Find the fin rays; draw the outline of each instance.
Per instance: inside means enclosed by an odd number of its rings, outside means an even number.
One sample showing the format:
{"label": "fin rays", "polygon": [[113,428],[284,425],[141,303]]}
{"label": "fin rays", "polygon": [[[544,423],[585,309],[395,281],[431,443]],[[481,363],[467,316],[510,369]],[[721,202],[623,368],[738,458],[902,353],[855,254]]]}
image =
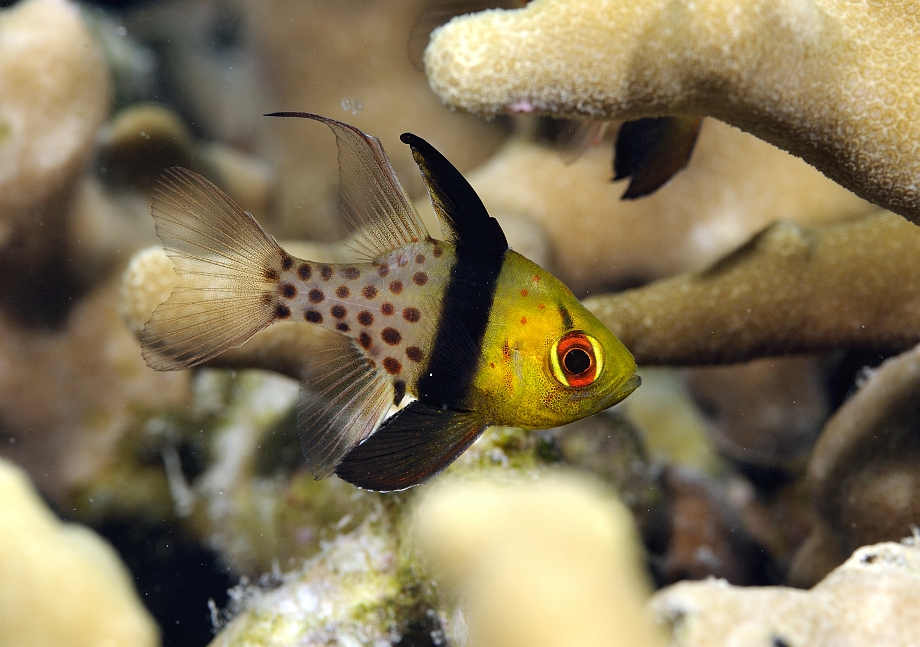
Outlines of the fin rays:
{"label": "fin rays", "polygon": [[371,434],[388,410],[393,398],[393,387],[389,380],[372,366],[350,339],[339,336],[330,338],[329,347],[318,352],[304,371],[301,398],[298,410],[298,424],[303,452],[309,470],[317,479],[331,475],[335,466],[347,452]]}
{"label": "fin rays", "polygon": [[143,355],[149,366],[158,370],[176,370],[196,365],[244,342],[256,332],[270,324],[275,319],[270,291],[275,285],[266,278],[270,270],[278,271],[285,253],[248,213],[242,211],[215,186],[200,176],[185,169],[175,168],[163,171],[154,190],[152,211],[157,231],[180,279],[169,298],[154,311],[142,334]]}
{"label": "fin rays", "polygon": [[309,118],[326,124],[336,136],[338,154],[340,185],[340,214],[352,229],[352,248],[368,260],[372,260],[401,246],[429,238],[428,232],[396,175],[379,140],[350,125],[318,115],[302,112],[278,112],[266,116]]}

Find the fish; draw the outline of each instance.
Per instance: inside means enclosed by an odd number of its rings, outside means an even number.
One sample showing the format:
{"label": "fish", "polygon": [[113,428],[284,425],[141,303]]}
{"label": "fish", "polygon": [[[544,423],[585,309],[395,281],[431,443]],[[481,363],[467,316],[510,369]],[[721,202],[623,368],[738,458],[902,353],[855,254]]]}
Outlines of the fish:
{"label": "fish", "polygon": [[644,118],[626,122],[621,126],[614,148],[614,172],[613,181],[630,178],[629,185],[620,200],[633,200],[650,195],[666,184],[680,171],[688,165],[703,122],[703,117],[688,115],[666,117]]}
{"label": "fish", "polygon": [[393,169],[378,139],[337,120],[306,112],[278,112],[267,116],[305,118],[323,123],[335,133],[339,159],[341,216],[352,228],[351,245],[359,258],[353,263],[330,264],[297,258],[285,251],[256,221],[203,176],[175,166],[160,175],[152,194],[152,212],[157,232],[180,280],[167,300],[156,308],[141,334],[142,355],[150,367],[163,371],[191,368],[239,345],[277,321],[299,321],[336,332],[304,369],[296,421],[307,470],[317,479],[335,475],[365,490],[398,491],[423,483],[446,468],[492,424],[537,429],[560,426],[606,409],[626,397],[640,384],[633,355],[555,276],[511,249],[500,226],[459,171],[427,141],[411,133],[401,135],[420,170],[442,230],[443,241],[431,237]]}

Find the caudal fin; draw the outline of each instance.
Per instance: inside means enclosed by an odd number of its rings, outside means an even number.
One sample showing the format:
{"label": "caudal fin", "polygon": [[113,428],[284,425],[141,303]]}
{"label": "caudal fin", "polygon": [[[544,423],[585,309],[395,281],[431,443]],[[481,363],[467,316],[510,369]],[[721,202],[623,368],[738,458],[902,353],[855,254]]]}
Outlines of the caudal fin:
{"label": "caudal fin", "polygon": [[243,211],[226,195],[206,179],[186,169],[175,167],[162,172],[153,192],[152,213],[158,234],[180,280],[167,301],[159,305],[144,328],[141,338],[143,356],[149,366],[158,370],[177,370],[196,365],[242,343],[276,319],[278,281],[285,264],[291,264],[291,258],[261,227],[249,213]]}

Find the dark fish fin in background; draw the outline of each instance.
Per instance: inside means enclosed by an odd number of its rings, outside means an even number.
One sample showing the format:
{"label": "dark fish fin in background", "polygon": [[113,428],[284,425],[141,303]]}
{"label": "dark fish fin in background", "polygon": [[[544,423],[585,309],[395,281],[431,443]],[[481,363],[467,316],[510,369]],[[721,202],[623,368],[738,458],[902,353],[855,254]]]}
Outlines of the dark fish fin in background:
{"label": "dark fish fin in background", "polygon": [[164,171],[158,179],[152,195],[152,212],[157,232],[180,280],[168,299],[157,307],[142,332],[141,341],[143,356],[148,365],[157,370],[177,370],[194,366],[244,342],[276,319],[274,296],[283,261],[290,258],[271,236],[267,234],[249,213],[243,211],[217,187],[199,175],[178,166]]}
{"label": "dark fish fin in background", "polygon": [[704,118],[696,116],[677,116],[675,117],[645,118],[623,123],[614,146],[613,181],[630,177],[630,182],[621,199],[630,200],[649,195],[665,184],[678,172],[688,164]]}
{"label": "dark fish fin in background", "polygon": [[424,482],[443,470],[479,437],[487,425],[476,413],[443,410],[414,401],[383,423],[380,429],[346,455],[336,468],[335,473],[344,480],[367,490],[384,491],[402,490]]}
{"label": "dark fish fin in background", "polygon": [[527,4],[527,0],[507,0],[501,1],[495,0],[491,2],[480,0],[429,0],[419,14],[410,31],[407,45],[409,58],[413,68],[424,73],[423,54],[429,42],[431,32],[450,21],[454,17],[466,14],[479,12],[490,9],[514,9],[523,7]]}
{"label": "dark fish fin in background", "polygon": [[340,212],[344,220],[353,228],[352,241],[356,251],[367,259],[372,260],[401,246],[429,238],[428,231],[397,177],[379,140],[350,125],[319,115],[303,112],[276,112],[265,116],[306,118],[325,123],[336,135],[340,182]]}
{"label": "dark fish fin in background", "polygon": [[421,172],[446,240],[458,246],[474,246],[484,255],[503,254],[509,247],[499,222],[489,215],[479,197],[461,173],[439,152],[425,140],[411,133],[405,133],[399,138],[411,147],[413,156]]}
{"label": "dark fish fin in background", "polygon": [[391,379],[373,367],[351,339],[331,332],[324,335],[324,346],[312,354],[303,372],[297,422],[303,453],[308,470],[318,479],[331,475],[335,466],[345,454],[370,435],[386,414],[394,398],[394,389]]}

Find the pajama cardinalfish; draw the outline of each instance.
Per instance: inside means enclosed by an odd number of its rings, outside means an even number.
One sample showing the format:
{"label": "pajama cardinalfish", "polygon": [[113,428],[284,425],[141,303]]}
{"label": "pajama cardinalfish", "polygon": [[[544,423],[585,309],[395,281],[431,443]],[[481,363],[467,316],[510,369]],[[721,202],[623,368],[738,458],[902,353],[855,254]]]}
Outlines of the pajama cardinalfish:
{"label": "pajama cardinalfish", "polygon": [[[238,345],[274,322],[295,320],[340,333],[304,369],[297,423],[307,467],[317,479],[334,474],[362,488],[385,491],[404,489],[423,482],[451,464],[490,424],[543,429],[575,421],[618,403],[640,384],[633,356],[553,275],[510,249],[501,228],[460,173],[426,141],[407,132],[401,139],[410,146],[429,193],[446,240],[433,240],[397,178],[379,141],[350,125],[309,113],[276,113],[270,116],[304,117],[325,123],[335,134],[339,153],[341,213],[354,229],[353,246],[365,262],[331,264],[298,259],[289,254],[252,218],[205,178],[182,168],[164,170],[153,193],[152,211],[158,234],[181,280],[168,299],[156,309],[141,335],[146,363],[159,371],[192,367]],[[389,418],[387,412],[409,395],[416,398]]]}

